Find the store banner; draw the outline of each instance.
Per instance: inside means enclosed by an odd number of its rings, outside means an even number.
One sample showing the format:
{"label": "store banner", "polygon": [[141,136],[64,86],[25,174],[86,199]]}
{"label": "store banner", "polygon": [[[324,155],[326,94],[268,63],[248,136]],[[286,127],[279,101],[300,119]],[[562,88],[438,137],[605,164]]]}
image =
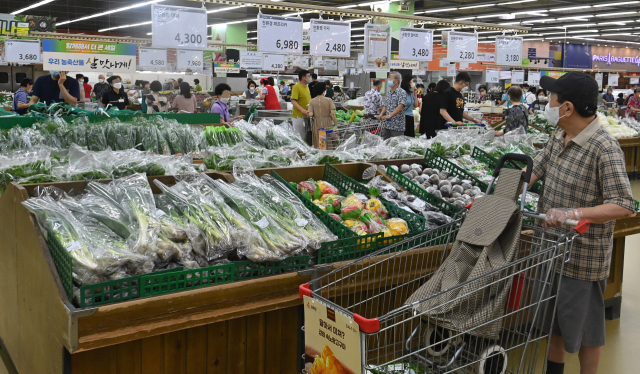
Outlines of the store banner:
{"label": "store banner", "polygon": [[292,68],[299,67],[297,68],[304,69],[308,69],[309,67],[309,56],[307,55],[292,55],[291,58],[291,62]]}
{"label": "store banner", "polygon": [[600,91],[602,91],[603,87],[603,73],[595,73],[595,77],[594,77],[598,85],[599,92]]}
{"label": "store banner", "polygon": [[346,69],[347,68],[355,68],[356,66],[356,60],[351,60],[345,60]]}
{"label": "store banner", "polygon": [[259,52],[240,51],[240,68],[247,70],[261,70],[263,65],[263,54]]}
{"label": "store banner", "polygon": [[239,73],[240,71],[240,63],[224,62],[215,62],[214,65],[214,72],[217,73]]}
{"label": "store banner", "polygon": [[391,26],[387,24],[375,24],[367,23],[365,26],[365,41],[364,49],[365,47],[364,71],[382,71],[386,72],[390,71],[390,67],[389,63],[391,58]]}
{"label": "store banner", "polygon": [[263,54],[263,66],[262,70],[269,71],[285,71],[286,63],[286,55],[282,54]]}
{"label": "store banner", "polygon": [[32,31],[43,32],[55,32],[55,27],[56,17],[41,16],[23,15],[4,14],[0,13],[0,36],[15,34],[28,34]]}
{"label": "store banner", "polygon": [[132,73],[136,71],[136,44],[103,42],[42,39],[43,61],[43,70],[47,71],[51,70],[70,71],[88,72],[95,71],[107,71],[117,73]]}
{"label": "store banner", "polygon": [[416,70],[420,69],[420,63],[419,61],[415,61],[403,60],[399,58],[399,55],[393,54],[390,63],[390,68],[393,69],[407,69]]}
{"label": "store banner", "polygon": [[[303,297],[305,336],[305,357],[314,360],[309,372],[316,373],[324,372],[331,373],[359,373],[364,372],[362,368],[361,338],[358,324],[352,319],[335,310],[328,307],[308,296]],[[326,132],[322,131],[320,143],[326,148]]]}
{"label": "store banner", "polygon": [[500,72],[499,70],[489,69],[486,72],[486,77],[487,83],[499,83],[500,76]]}
{"label": "store banner", "polygon": [[524,84],[524,75],[525,75],[523,70],[518,70],[520,71],[512,71],[512,84]]}
{"label": "store banner", "polygon": [[528,82],[530,86],[539,86],[540,82],[540,78],[541,76],[540,72],[537,72],[529,71],[528,76]]}
{"label": "store banner", "polygon": [[441,57],[439,61],[439,66],[443,68],[447,68],[449,65],[448,61],[446,57]]}
{"label": "store banner", "polygon": [[478,51],[477,61],[480,62],[495,62],[495,53],[479,52]]}
{"label": "store banner", "polygon": [[197,71],[202,71],[204,67],[204,58],[202,50],[188,50],[179,49],[177,52],[177,70],[182,71],[188,72]]}
{"label": "store banner", "polygon": [[619,74],[609,73],[608,80],[608,86],[610,87],[614,87],[618,86]]}

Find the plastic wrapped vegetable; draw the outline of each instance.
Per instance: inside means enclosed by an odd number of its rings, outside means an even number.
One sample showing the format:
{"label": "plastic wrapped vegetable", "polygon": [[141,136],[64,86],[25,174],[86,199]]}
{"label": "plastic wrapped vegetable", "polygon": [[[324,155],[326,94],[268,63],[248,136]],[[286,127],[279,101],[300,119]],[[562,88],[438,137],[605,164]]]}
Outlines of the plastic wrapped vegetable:
{"label": "plastic wrapped vegetable", "polygon": [[320,189],[323,195],[330,194],[338,195],[340,193],[338,189],[334,186],[327,182],[323,181],[319,181],[318,180],[317,185]]}
{"label": "plastic wrapped vegetable", "polygon": [[344,220],[355,220],[359,218],[364,207],[363,203],[360,200],[355,194],[349,194],[341,203],[341,218]]}
{"label": "plastic wrapped vegetable", "polygon": [[380,232],[385,226],[380,218],[377,213],[364,209],[360,217],[360,220],[367,225],[368,230],[367,231],[372,234]]}
{"label": "plastic wrapped vegetable", "polygon": [[367,225],[363,222],[359,220],[346,219],[345,221],[344,219],[344,224],[350,229],[358,235],[361,236],[367,235],[369,234]]}
{"label": "plastic wrapped vegetable", "polygon": [[403,219],[397,218],[390,218],[390,219],[386,221],[386,225],[389,230],[393,236],[403,235],[409,233],[409,231],[407,223]]}
{"label": "plastic wrapped vegetable", "polygon": [[369,190],[371,198],[367,201],[366,205],[366,209],[376,213],[382,218],[387,219],[390,217],[388,210],[386,208],[378,198],[379,194],[379,190],[376,188],[370,188]]}

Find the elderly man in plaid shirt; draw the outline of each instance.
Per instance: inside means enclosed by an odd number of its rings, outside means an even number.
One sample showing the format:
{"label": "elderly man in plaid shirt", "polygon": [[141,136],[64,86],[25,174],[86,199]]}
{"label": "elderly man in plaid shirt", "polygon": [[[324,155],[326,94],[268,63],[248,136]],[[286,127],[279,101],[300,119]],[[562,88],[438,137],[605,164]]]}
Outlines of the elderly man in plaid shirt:
{"label": "elderly man in plaid shirt", "polygon": [[[597,373],[602,347],[605,343],[605,318],[604,293],[610,268],[615,220],[634,215],[634,204],[630,184],[626,173],[624,156],[617,141],[600,123],[596,115],[598,91],[598,85],[592,77],[580,72],[569,72],[557,80],[547,76],[541,78],[541,86],[552,94],[545,110],[548,122],[558,126],[543,151],[535,158],[531,183],[544,180],[544,188],[539,205],[539,211],[548,215],[542,226],[559,233],[568,231],[562,225],[565,220],[585,220],[591,223],[590,230],[575,239],[569,260],[560,279],[560,288],[552,287],[552,293],[557,291],[555,323],[550,328],[552,334],[547,365],[547,374],[563,373],[566,354],[579,351],[581,374]],[[548,324],[551,319],[550,314],[546,319]],[[552,314],[554,308],[548,308]]]}

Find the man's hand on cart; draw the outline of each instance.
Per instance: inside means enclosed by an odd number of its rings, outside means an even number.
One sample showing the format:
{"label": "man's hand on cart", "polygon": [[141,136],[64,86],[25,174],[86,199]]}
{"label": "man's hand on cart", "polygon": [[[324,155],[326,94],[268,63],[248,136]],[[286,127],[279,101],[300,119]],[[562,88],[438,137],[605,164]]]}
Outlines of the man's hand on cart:
{"label": "man's hand on cart", "polygon": [[560,208],[552,208],[546,213],[546,217],[543,223],[543,228],[547,229],[551,227],[558,227],[562,226],[567,221],[580,221],[582,217],[581,213],[578,209]]}

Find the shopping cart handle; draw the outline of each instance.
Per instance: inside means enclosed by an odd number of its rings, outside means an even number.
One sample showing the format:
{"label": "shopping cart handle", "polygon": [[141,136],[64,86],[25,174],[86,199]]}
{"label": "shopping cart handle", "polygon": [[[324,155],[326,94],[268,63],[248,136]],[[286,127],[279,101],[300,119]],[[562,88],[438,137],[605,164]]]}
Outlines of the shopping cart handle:
{"label": "shopping cart handle", "polygon": [[495,169],[494,168],[493,178],[497,178],[501,169],[506,161],[510,160],[522,162],[527,164],[527,169],[524,176],[524,181],[529,185],[533,167],[533,162],[532,158],[526,155],[522,154],[511,153],[507,153],[501,157]]}
{"label": "shopping cart handle", "polygon": [[354,320],[359,326],[361,332],[370,333],[374,333],[380,331],[380,321],[376,318],[368,319],[363,317],[358,314],[354,314]]}
{"label": "shopping cart handle", "polygon": [[312,292],[308,283],[306,284],[301,284],[299,287],[299,295],[302,300],[304,296],[311,297],[311,292]]}
{"label": "shopping cart handle", "polygon": [[[563,225],[572,227],[574,230],[580,234],[582,234],[587,231],[590,227],[590,222],[582,220],[581,221],[571,220],[566,220]],[[546,219],[546,214],[528,211],[524,211],[524,215],[531,218],[542,219],[542,220]]]}

